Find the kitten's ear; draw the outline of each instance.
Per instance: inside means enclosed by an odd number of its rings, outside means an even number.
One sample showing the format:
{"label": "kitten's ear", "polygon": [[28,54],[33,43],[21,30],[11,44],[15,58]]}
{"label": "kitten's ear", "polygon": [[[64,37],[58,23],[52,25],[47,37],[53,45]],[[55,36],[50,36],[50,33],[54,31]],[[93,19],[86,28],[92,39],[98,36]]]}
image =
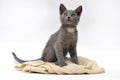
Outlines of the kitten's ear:
{"label": "kitten's ear", "polygon": [[80,16],[82,11],[82,6],[79,6],[76,10],[75,8],[75,12],[76,12],[78,16]]}
{"label": "kitten's ear", "polygon": [[64,11],[67,10],[65,6],[62,4],[61,3],[59,8],[60,12],[60,15],[63,14]]}

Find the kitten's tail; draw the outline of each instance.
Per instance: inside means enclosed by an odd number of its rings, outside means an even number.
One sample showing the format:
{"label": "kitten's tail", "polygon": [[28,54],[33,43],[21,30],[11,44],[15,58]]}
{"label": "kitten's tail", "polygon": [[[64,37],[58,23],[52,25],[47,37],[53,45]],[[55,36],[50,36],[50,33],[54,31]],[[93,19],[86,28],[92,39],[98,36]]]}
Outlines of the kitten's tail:
{"label": "kitten's tail", "polygon": [[[14,52],[12,52],[12,54],[15,60],[19,63],[21,63],[28,62],[28,60],[21,60],[23,59],[18,58]],[[29,61],[36,61],[34,60],[30,60]],[[38,60],[42,60],[40,59],[35,59]]]}

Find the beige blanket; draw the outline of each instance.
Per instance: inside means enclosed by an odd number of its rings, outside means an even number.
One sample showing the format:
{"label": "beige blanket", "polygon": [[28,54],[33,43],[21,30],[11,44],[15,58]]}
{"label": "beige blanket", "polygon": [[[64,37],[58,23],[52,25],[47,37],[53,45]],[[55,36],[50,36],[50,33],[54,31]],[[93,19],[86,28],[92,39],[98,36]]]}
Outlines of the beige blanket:
{"label": "beige blanket", "polygon": [[66,60],[67,66],[61,67],[58,66],[53,63],[40,61],[41,60],[36,61],[26,62],[22,64],[15,66],[15,69],[18,70],[26,72],[34,72],[48,74],[82,74],[86,73],[91,74],[104,73],[105,71],[105,69],[101,67],[100,68],[94,60],[90,60],[86,58],[80,57],[80,56],[78,57],[79,65],[77,65],[71,62],[69,58]]}

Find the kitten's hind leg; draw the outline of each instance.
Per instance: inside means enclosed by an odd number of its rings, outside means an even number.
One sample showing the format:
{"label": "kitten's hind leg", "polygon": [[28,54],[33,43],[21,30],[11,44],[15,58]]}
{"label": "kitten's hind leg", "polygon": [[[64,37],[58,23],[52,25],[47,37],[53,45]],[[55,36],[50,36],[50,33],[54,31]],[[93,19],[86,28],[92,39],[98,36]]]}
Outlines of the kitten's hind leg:
{"label": "kitten's hind leg", "polygon": [[45,49],[42,55],[41,59],[46,62],[55,62],[57,60],[54,49],[52,48],[45,48]]}

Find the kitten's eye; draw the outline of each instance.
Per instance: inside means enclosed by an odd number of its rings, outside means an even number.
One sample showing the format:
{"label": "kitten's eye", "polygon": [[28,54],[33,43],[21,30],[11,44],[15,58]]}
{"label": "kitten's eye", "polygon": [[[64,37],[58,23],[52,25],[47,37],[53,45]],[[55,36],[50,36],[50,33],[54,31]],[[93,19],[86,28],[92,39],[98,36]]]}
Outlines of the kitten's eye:
{"label": "kitten's eye", "polygon": [[75,14],[70,15],[73,16],[75,16]]}
{"label": "kitten's eye", "polygon": [[64,16],[67,16],[67,13],[64,13]]}

